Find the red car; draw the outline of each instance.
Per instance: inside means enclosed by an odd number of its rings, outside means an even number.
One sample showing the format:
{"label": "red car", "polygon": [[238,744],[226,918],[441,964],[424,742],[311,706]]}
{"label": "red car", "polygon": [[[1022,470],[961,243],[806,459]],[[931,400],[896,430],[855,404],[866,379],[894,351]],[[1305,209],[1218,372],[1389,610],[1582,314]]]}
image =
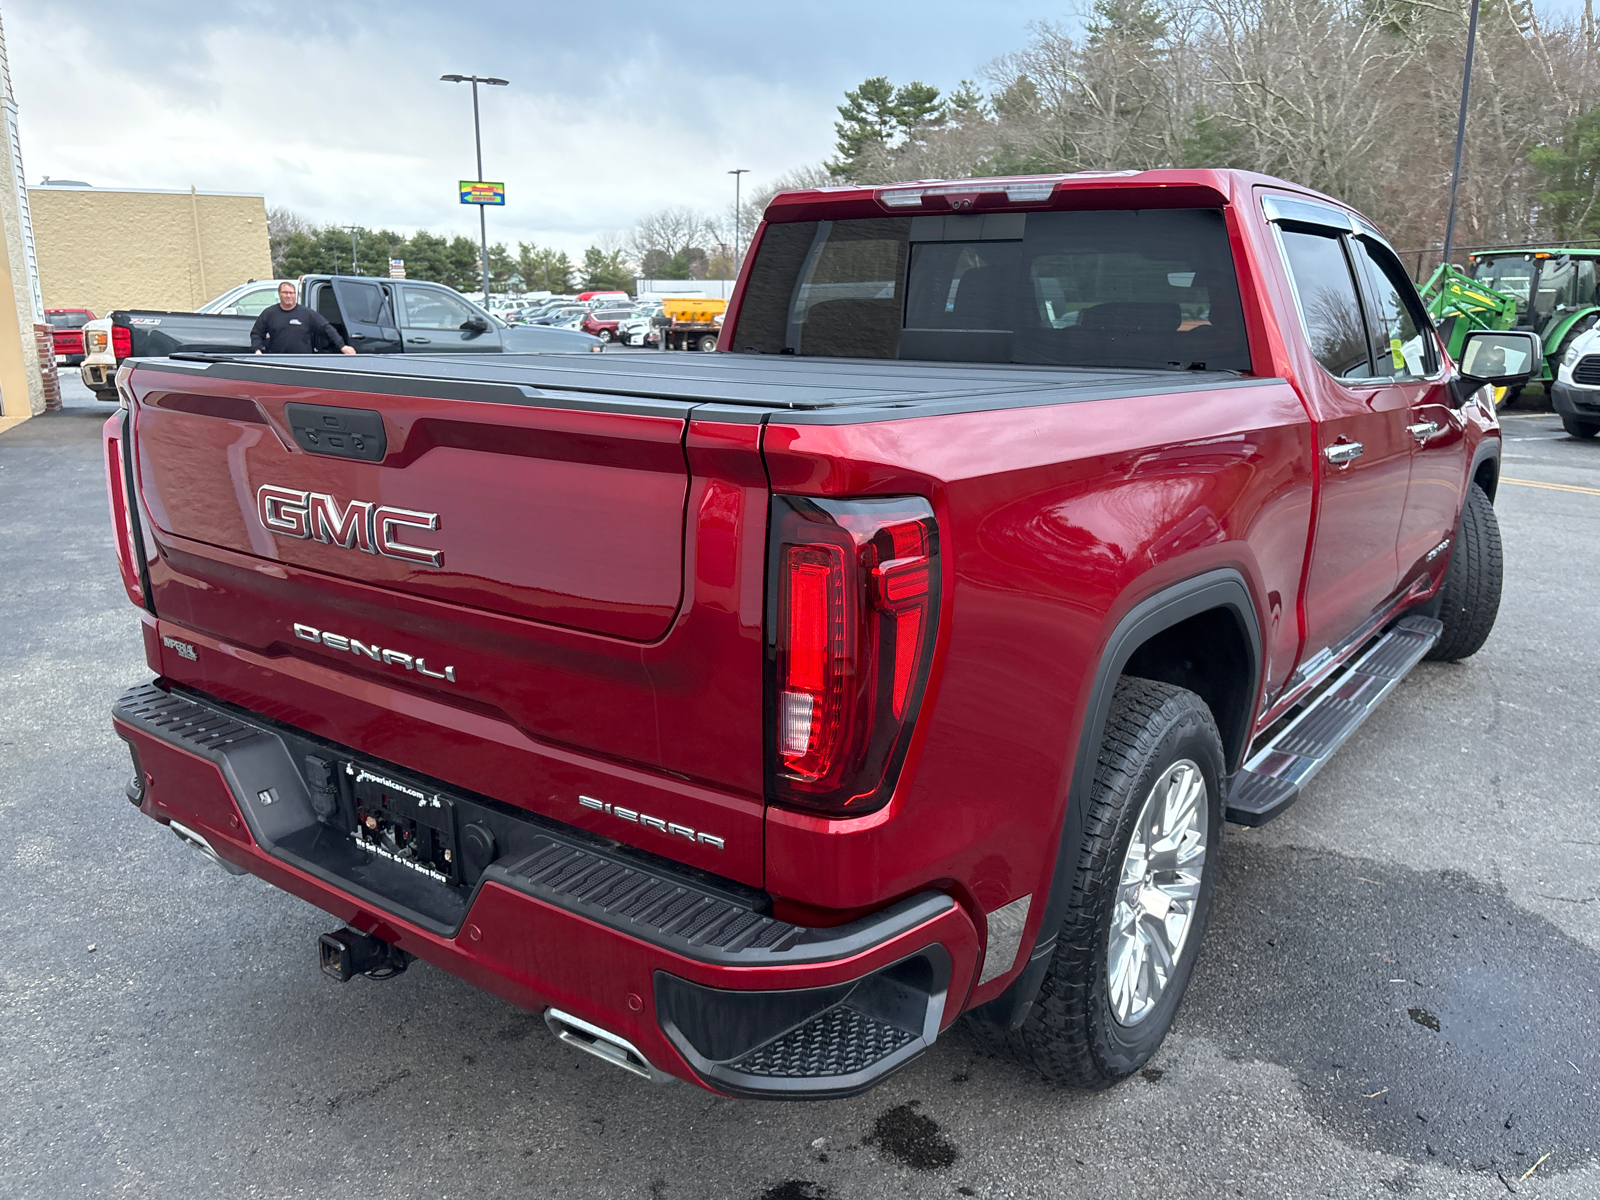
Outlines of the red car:
{"label": "red car", "polygon": [[[1490,389],[1525,381],[1542,360],[1535,334],[1473,331],[1453,364],[1399,260],[1370,223],[1340,202],[1272,178],[1229,171],[1163,170],[841,188],[778,195],[766,208],[713,355],[426,356],[381,373],[365,357],[138,359],[122,375],[125,404],[104,429],[116,545],[154,679],[124,693],[111,717],[133,754],[129,800],[228,871],[254,874],[334,915],[317,957],[332,978],[392,977],[417,956],[538,1013],[561,1040],[627,1071],[743,1097],[820,1098],[863,1092],[914,1059],[966,1012],[1053,1082],[1101,1088],[1137,1071],[1170,1029],[1207,928],[1224,820],[1257,825],[1280,813],[1420,658],[1466,658],[1488,638],[1499,605],[1501,549],[1493,506],[1502,446]],[[271,992],[243,983],[210,996],[245,1021]],[[1398,788],[1394,820],[1433,821]]]}
{"label": "red car", "polygon": [[633,315],[633,308],[612,308],[591,311],[585,314],[576,328],[597,337],[603,342],[610,342],[618,339],[618,322]]}
{"label": "red car", "polygon": [[46,309],[46,320],[52,331],[54,356],[59,364],[73,366],[81,364],[86,353],[82,328],[88,321],[95,319],[95,314],[88,309],[76,308]]}

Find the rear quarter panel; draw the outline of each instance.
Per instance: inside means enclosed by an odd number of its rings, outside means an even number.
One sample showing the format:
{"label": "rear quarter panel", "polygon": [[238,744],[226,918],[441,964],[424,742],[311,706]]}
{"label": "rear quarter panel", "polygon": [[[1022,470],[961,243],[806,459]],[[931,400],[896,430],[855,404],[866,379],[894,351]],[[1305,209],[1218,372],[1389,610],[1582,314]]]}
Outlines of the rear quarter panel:
{"label": "rear quarter panel", "polygon": [[775,895],[822,907],[853,910],[942,880],[985,912],[1019,896],[1046,892],[1064,815],[1071,766],[1097,663],[1118,620],[1145,596],[1209,570],[1232,566],[1245,577],[1261,620],[1269,688],[1289,675],[1299,643],[1294,607],[1311,525],[1310,431],[1299,397],[1280,380],[1205,390],[853,425],[773,420],[764,439],[774,492],[809,495],[922,494],[930,496],[940,523],[945,602],[929,693],[901,782],[885,810],[854,820],[834,822],[769,807],[766,885]]}

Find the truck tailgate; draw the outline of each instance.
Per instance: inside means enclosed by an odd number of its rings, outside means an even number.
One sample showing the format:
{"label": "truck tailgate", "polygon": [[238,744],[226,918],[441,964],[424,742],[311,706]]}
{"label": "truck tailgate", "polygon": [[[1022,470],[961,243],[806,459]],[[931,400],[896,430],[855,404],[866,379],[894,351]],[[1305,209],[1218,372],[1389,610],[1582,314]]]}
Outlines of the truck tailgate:
{"label": "truck tailgate", "polygon": [[[676,610],[682,586],[682,524],[687,485],[682,415],[597,414],[499,403],[326,392],[298,397],[290,389],[253,388],[250,395],[206,395],[206,384],[186,380],[183,390],[155,390],[142,397],[135,423],[142,496],[158,530],[177,537],[390,590],[639,641],[661,637]],[[341,457],[355,442],[379,461]],[[360,429],[375,425],[387,442],[386,451]],[[388,531],[375,528],[381,513],[390,512]]]}
{"label": "truck tailgate", "polygon": [[[341,371],[320,388],[228,377],[206,377],[179,364],[149,363],[132,371],[134,467],[149,534],[152,607],[193,654],[163,652],[163,674],[213,695],[437,778],[753,884],[761,878],[759,611],[731,623],[717,612],[688,621],[684,571],[686,506],[706,508],[703,480],[693,499],[684,443],[692,405],[666,400],[604,406],[526,387],[383,379]],[[727,696],[704,710],[715,722],[723,703],[721,778],[691,778],[678,767],[677,719],[660,708],[694,706],[701,688]],[[717,836],[723,846],[655,844],[654,833],[580,804],[582,794]],[[725,662],[731,653],[748,696],[699,660]],[[764,532],[764,486],[750,526]],[[746,456],[760,470],[753,439]]]}

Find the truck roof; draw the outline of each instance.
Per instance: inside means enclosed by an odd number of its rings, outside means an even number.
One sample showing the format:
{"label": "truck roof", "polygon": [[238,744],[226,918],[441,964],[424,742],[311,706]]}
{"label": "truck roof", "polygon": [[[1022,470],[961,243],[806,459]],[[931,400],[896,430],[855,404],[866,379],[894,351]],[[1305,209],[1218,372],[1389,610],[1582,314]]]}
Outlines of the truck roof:
{"label": "truck roof", "polygon": [[954,211],[997,212],[1083,208],[1075,194],[1094,193],[1092,205],[1119,208],[1191,207],[1243,202],[1255,186],[1293,191],[1348,210],[1344,202],[1295,183],[1259,173],[1228,169],[1149,169],[911,181],[890,184],[831,186],[778,193],[769,203],[763,218],[770,223],[868,216],[907,216]]}
{"label": "truck roof", "polygon": [[409,395],[535,406],[680,416],[693,406],[717,420],[758,422],[771,412],[788,412],[810,423],[851,422],[1267,384],[1282,381],[1243,377],[1230,372],[1178,371],[893,360],[663,353],[623,355],[537,354],[422,356],[262,356],[182,355],[134,363],[146,369],[202,373],[210,378],[361,393]]}

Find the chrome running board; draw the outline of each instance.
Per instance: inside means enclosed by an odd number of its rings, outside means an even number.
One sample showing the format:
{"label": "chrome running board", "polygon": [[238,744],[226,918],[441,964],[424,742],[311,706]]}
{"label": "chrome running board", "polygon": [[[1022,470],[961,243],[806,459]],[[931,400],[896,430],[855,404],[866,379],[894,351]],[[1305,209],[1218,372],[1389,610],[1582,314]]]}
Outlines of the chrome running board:
{"label": "chrome running board", "polygon": [[1255,748],[1233,782],[1227,801],[1226,820],[1249,826],[1258,826],[1281,814],[1299,798],[1301,790],[1431,648],[1444,629],[1440,621],[1419,615],[1402,618],[1339,674],[1319,696],[1265,745]]}

